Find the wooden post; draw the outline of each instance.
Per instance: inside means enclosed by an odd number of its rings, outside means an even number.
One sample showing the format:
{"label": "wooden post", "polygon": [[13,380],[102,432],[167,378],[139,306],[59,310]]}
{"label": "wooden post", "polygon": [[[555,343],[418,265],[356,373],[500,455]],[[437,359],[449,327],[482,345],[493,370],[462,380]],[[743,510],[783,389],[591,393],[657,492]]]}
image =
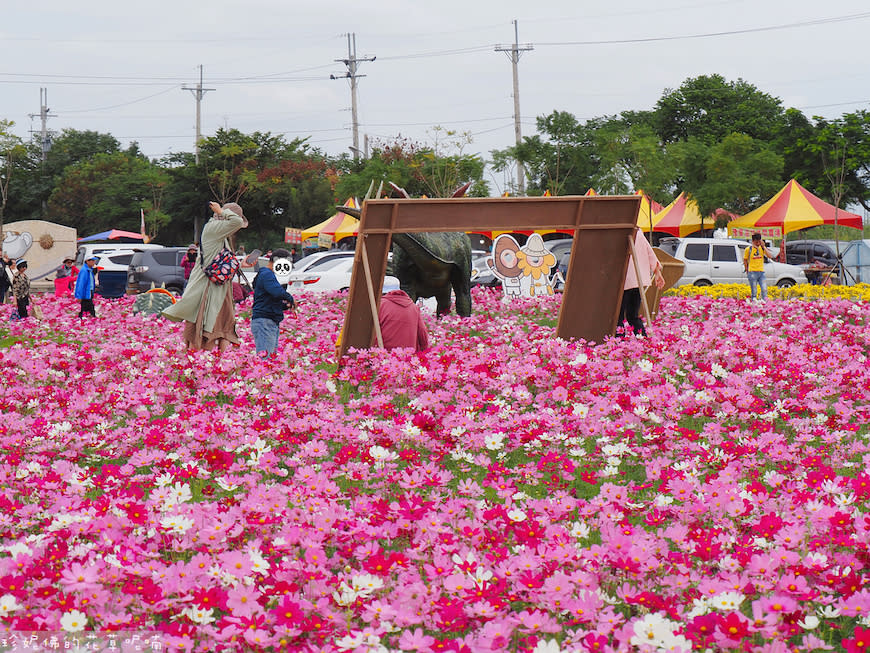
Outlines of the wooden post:
{"label": "wooden post", "polygon": [[373,326],[376,338],[379,348],[384,348],[383,340],[379,322],[377,302],[374,293],[374,288],[365,241],[365,236],[363,236],[361,251],[363,262],[364,273],[368,292],[370,307],[373,319]]}

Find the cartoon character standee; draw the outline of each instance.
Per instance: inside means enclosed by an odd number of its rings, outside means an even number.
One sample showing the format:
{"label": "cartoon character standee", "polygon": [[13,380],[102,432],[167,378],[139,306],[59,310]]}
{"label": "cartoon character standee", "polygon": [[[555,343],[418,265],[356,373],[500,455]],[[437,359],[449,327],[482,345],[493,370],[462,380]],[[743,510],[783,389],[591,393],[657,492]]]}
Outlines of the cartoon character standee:
{"label": "cartoon character standee", "polygon": [[517,252],[517,264],[521,271],[523,284],[528,287],[528,296],[532,297],[545,294],[554,295],[554,290],[549,277],[550,270],[556,262],[555,256],[544,246],[544,242],[539,234],[532,234],[528,239],[526,245]]}
{"label": "cartoon character standee", "polygon": [[502,289],[506,300],[521,296],[523,292],[520,278],[523,273],[519,266],[518,253],[520,249],[519,245],[513,237],[507,234],[502,234],[496,238],[493,244],[493,255],[486,260],[493,272],[494,276],[502,280]]}

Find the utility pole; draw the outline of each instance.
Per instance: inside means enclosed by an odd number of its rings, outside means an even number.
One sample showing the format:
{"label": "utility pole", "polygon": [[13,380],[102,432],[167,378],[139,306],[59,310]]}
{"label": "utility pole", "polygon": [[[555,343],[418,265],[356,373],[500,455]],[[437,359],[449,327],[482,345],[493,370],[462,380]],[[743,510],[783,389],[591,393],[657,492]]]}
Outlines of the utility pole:
{"label": "utility pole", "polygon": [[51,140],[48,134],[47,127],[47,119],[54,116],[49,113],[49,108],[47,105],[47,89],[40,88],[40,114],[28,114],[33,118],[39,115],[41,120],[41,135],[40,139],[41,145],[41,160],[44,165],[46,161],[48,152],[51,148]]}
{"label": "utility pole", "polygon": [[203,97],[206,92],[216,90],[212,88],[203,88],[203,66],[199,65],[200,75],[200,80],[196,87],[183,86],[182,90],[190,90],[194,95],[196,103],[196,129],[195,152],[195,163],[198,165],[200,161],[200,143],[202,138],[201,133],[201,102]]}
{"label": "utility pole", "polygon": [[351,92],[351,100],[353,144],[351,149],[355,158],[359,158],[359,132],[358,117],[357,94],[357,78],[366,76],[358,74],[358,64],[362,62],[375,62],[376,56],[361,58],[357,58],[356,51],[355,33],[347,33],[348,45],[348,55],[346,59],[337,59],[334,61],[343,63],[347,68],[347,72],[343,75],[337,75],[331,74],[330,79],[336,79],[347,78],[350,80]]}
{"label": "utility pole", "polygon": [[[518,63],[522,52],[529,51],[534,49],[531,44],[525,44],[521,47],[518,41],[518,24],[517,20],[513,20],[515,31],[515,41],[511,47],[499,45],[494,50],[506,52],[512,64],[513,82],[514,116],[516,146],[521,145],[522,141],[518,73]],[[517,188],[518,194],[525,195],[525,189],[524,174],[522,164],[517,160]]]}

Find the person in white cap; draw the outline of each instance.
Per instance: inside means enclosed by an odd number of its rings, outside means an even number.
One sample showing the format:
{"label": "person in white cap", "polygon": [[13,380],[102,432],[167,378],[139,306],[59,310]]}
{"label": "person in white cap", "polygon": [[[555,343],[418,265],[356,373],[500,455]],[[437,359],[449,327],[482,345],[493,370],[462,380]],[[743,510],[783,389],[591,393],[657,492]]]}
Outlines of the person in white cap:
{"label": "person in white cap", "polygon": [[74,297],[79,300],[81,305],[79,317],[83,318],[86,313],[96,318],[95,306],[93,301],[96,284],[96,266],[99,258],[93,254],[84,260],[85,264],[79,273],[76,282],[74,293]]}

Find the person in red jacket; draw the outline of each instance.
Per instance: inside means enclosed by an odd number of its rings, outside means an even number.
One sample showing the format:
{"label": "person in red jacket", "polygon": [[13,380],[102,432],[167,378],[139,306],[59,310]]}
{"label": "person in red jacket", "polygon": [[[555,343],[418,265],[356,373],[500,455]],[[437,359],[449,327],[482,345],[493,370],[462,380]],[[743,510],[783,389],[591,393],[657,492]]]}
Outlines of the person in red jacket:
{"label": "person in red jacket", "polygon": [[428,334],[422,319],[419,308],[403,290],[391,290],[382,296],[379,308],[379,322],[385,349],[408,347],[420,351],[429,348]]}

